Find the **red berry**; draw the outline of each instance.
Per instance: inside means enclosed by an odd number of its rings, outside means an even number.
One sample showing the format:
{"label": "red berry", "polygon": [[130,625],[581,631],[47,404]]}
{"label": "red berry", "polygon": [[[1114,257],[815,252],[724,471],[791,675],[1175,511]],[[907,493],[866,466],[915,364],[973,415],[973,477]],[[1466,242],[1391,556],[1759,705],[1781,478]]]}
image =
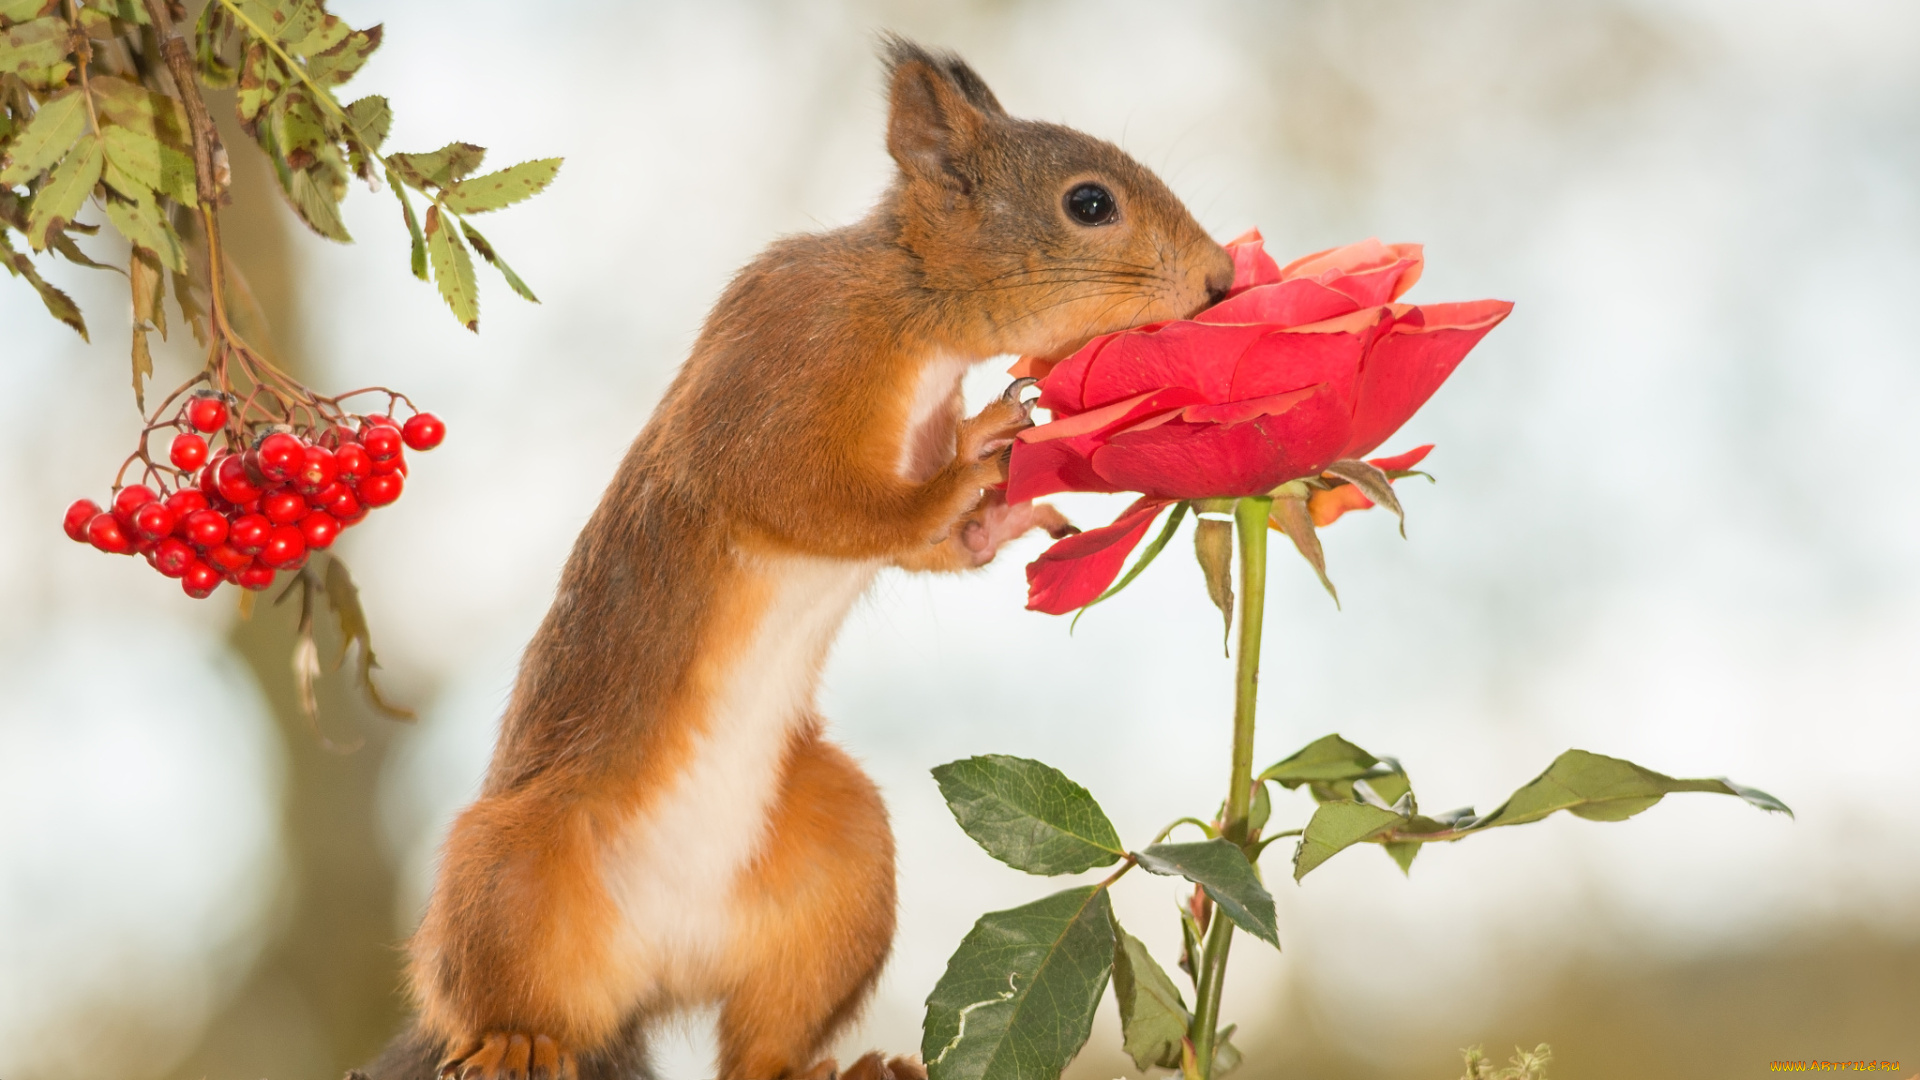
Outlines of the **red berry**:
{"label": "red berry", "polygon": [[306,447],[296,436],[282,432],[277,432],[266,437],[258,446],[256,451],[259,471],[266,480],[276,484],[289,482],[302,467]]}
{"label": "red berry", "polygon": [[225,516],[211,509],[192,511],[183,521],[184,539],[198,547],[205,549],[221,544],[226,540],[229,532],[229,522]]}
{"label": "red berry", "polygon": [[80,499],[73,503],[65,513],[63,524],[65,532],[72,540],[83,543],[88,541],[87,528],[92,519],[102,512],[98,504],[89,499]]}
{"label": "red berry", "polygon": [[165,506],[175,514],[176,522],[176,531],[180,531],[188,515],[208,508],[209,502],[205,495],[197,490],[184,488],[175,492],[165,500]]}
{"label": "red berry", "polygon": [[370,511],[367,507],[357,504],[355,509],[351,513],[343,514],[335,513],[334,515],[340,522],[343,531],[364,521]]}
{"label": "red berry", "polygon": [[113,515],[103,512],[94,516],[87,525],[86,534],[87,540],[95,547],[104,552],[115,554],[126,554],[132,550],[132,542]]}
{"label": "red berry", "polygon": [[368,508],[376,508],[388,505],[398,499],[402,493],[403,483],[401,475],[397,473],[377,473],[360,481],[355,488],[356,495],[361,503]]}
{"label": "red berry", "polygon": [[112,509],[115,514],[121,516],[129,516],[144,505],[155,501],[157,497],[151,489],[142,484],[134,484],[121,489],[114,497]]}
{"label": "red berry", "polygon": [[274,569],[256,564],[247,567],[238,572],[236,584],[253,591],[265,590],[272,585],[276,573]]}
{"label": "red berry", "polygon": [[384,461],[401,452],[403,441],[400,431],[389,425],[376,422],[370,424],[362,430],[360,442],[375,463]]}
{"label": "red berry", "polygon": [[434,414],[422,412],[414,415],[406,421],[401,430],[406,445],[416,451],[429,451],[440,445],[445,436],[445,424]]}
{"label": "red berry", "polygon": [[308,549],[318,550],[329,548],[341,531],[341,526],[338,520],[324,511],[314,511],[303,518],[299,526]]}
{"label": "red berry", "polygon": [[407,471],[404,453],[397,451],[392,457],[382,460],[375,460],[372,465],[372,474],[381,474],[398,472],[404,475]]}
{"label": "red berry", "polygon": [[227,455],[219,460],[216,483],[219,494],[229,502],[239,506],[257,499],[264,493],[249,475],[246,464],[241,456]]}
{"label": "red berry", "polygon": [[219,496],[217,481],[218,473],[228,455],[224,453],[213,458],[210,462],[201,472],[197,482],[197,486],[204,496],[211,500]]}
{"label": "red berry", "polygon": [[262,550],[274,526],[268,518],[258,513],[247,513],[236,518],[231,523],[228,536],[228,543],[239,551],[248,555],[255,554]]}
{"label": "red berry", "polygon": [[208,448],[205,440],[199,433],[187,432],[176,436],[171,444],[169,454],[172,465],[184,471],[194,471],[204,465],[208,457]]}
{"label": "red berry", "polygon": [[204,433],[217,432],[227,424],[228,410],[225,402],[217,396],[209,394],[208,396],[197,396],[189,402],[186,412],[188,421],[193,428]]}
{"label": "red berry", "polygon": [[181,575],[182,589],[191,597],[199,599],[209,596],[218,586],[222,580],[221,572],[202,560],[194,560]]}
{"label": "red berry", "polygon": [[244,568],[252,562],[252,555],[237,548],[230,542],[216,545],[208,549],[204,560],[223,573],[232,573]]}
{"label": "red berry", "polygon": [[261,565],[277,569],[290,566],[301,559],[306,553],[306,540],[300,528],[285,525],[273,527],[257,559]]}
{"label": "red berry", "polygon": [[345,483],[337,481],[318,492],[310,500],[311,504],[337,517],[345,517],[358,510],[360,505],[351,488]]}
{"label": "red berry", "polygon": [[373,462],[366,449],[358,443],[347,442],[340,446],[333,454],[336,468],[335,479],[350,485],[372,473],[373,469]]}
{"label": "red berry", "polygon": [[151,557],[154,566],[162,574],[171,578],[180,578],[197,558],[191,546],[177,538],[169,537],[159,542]]}
{"label": "red berry", "polygon": [[176,523],[176,516],[165,504],[156,501],[147,503],[134,512],[132,516],[134,528],[141,536],[148,539],[157,540],[171,533]]}
{"label": "red berry", "polygon": [[309,510],[306,501],[292,491],[280,490],[264,496],[261,501],[261,510],[273,524],[291,524],[303,518]]}
{"label": "red berry", "polygon": [[320,446],[306,446],[303,451],[303,461],[295,472],[294,487],[303,494],[313,494],[333,483],[338,471],[335,453]]}

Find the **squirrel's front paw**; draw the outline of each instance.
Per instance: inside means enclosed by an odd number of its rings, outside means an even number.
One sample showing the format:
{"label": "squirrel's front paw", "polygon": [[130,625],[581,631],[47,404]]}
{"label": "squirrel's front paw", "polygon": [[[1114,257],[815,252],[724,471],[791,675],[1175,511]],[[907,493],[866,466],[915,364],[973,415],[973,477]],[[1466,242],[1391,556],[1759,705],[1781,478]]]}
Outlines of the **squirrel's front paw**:
{"label": "squirrel's front paw", "polygon": [[1034,425],[1031,418],[1032,400],[1022,401],[1019,394],[1037,381],[1030,378],[1023,378],[1014,381],[1001,396],[960,425],[958,453],[959,460],[965,463],[1004,463],[1004,457],[1018,433]]}
{"label": "squirrel's front paw", "polygon": [[577,1069],[574,1057],[545,1035],[530,1036],[515,1032],[494,1032],[452,1047],[437,1072],[440,1080],[577,1080]]}
{"label": "squirrel's front paw", "polygon": [[1000,546],[1036,527],[1043,528],[1053,539],[1060,539],[1080,531],[1050,504],[1030,502],[1009,504],[1001,491],[989,491],[979,506],[962,521],[958,535],[961,546],[971,558],[974,566],[984,565],[995,557]]}
{"label": "squirrel's front paw", "polygon": [[926,1070],[917,1055],[907,1056],[897,1056],[889,1060],[878,1052],[870,1052],[859,1059],[845,1071],[839,1074],[839,1080],[926,1080]]}

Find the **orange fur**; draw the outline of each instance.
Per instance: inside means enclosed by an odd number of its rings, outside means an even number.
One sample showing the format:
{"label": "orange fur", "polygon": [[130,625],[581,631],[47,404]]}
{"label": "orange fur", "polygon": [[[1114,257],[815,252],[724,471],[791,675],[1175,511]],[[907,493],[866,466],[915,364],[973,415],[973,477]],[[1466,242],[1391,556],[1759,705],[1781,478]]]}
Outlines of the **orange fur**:
{"label": "orange fur", "polygon": [[[1197,311],[1227,287],[1232,263],[1153,175],[1112,146],[1062,127],[1011,118],[964,63],[892,40],[889,146],[901,173],[872,215],[851,227],[779,241],[737,276],[577,542],[549,613],[527,649],[482,794],[451,829],[428,910],[409,948],[420,1021],[373,1069],[379,1080],[422,1080],[436,1068],[463,1080],[626,1076],[635,1065],[626,1047],[649,1019],[690,1004],[721,1007],[722,1080],[770,1080],[835,1074],[818,1055],[862,1003],[889,952],[894,923],[892,839],[874,785],[820,734],[813,688],[839,622],[879,565],[961,570],[988,561],[1001,543],[1037,525],[1057,535],[1071,527],[1053,510],[982,495],[1003,478],[1004,444],[1028,422],[1024,405],[1005,398],[962,420],[957,373],[997,353],[1062,355],[1096,334]],[[1118,198],[1118,220],[1094,227],[1068,219],[1063,193],[1091,180]],[[848,1071],[849,1080],[916,1080],[915,1063],[869,1055]]]}

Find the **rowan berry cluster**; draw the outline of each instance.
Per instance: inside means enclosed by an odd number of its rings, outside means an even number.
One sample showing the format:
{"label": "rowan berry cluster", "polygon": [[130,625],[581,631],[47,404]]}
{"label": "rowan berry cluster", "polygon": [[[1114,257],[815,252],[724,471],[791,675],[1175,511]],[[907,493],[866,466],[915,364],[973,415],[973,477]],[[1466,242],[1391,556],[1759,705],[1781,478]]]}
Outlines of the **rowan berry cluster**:
{"label": "rowan berry cluster", "polygon": [[324,424],[248,423],[234,413],[228,394],[204,388],[185,400],[175,418],[148,431],[174,429],[166,467],[147,459],[144,442],[136,457],[147,461],[146,482],[117,486],[106,509],[90,499],[79,499],[67,509],[63,525],[69,537],[111,554],[142,555],[161,574],[178,580],[189,597],[206,598],[224,581],[252,590],[268,589],[278,571],[303,568],[311,551],[329,548],[343,531],[364,520],[370,510],[389,505],[400,497],[408,470],[404,450],[428,451],[442,443],[445,425],[431,413],[416,412],[402,423],[390,415],[354,416],[339,412]]}

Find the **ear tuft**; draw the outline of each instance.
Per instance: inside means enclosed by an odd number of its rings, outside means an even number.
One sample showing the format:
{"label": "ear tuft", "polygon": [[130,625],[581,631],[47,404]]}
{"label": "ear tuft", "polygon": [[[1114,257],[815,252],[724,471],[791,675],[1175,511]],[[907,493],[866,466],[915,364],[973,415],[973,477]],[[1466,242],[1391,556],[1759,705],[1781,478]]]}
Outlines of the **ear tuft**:
{"label": "ear tuft", "polygon": [[918,178],[952,187],[964,194],[970,187],[963,161],[982,134],[990,116],[1005,116],[1004,110],[980,76],[954,54],[933,52],[899,35],[888,33],[882,36],[879,49],[887,69],[890,97],[888,149],[903,171]]}

